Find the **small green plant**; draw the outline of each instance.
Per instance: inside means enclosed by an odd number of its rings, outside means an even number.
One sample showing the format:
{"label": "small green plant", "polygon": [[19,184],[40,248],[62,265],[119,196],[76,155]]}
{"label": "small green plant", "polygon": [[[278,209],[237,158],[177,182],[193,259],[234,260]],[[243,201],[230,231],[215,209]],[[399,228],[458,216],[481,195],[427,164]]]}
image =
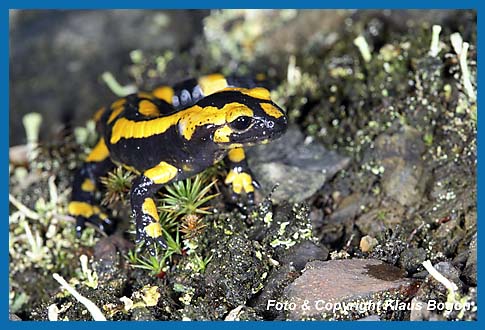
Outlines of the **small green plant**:
{"label": "small green plant", "polygon": [[425,144],[425,145],[429,147],[432,146],[433,142],[433,134],[429,133],[427,133],[423,136],[423,140]]}
{"label": "small green plant", "polygon": [[211,214],[207,210],[208,208],[203,206],[203,205],[218,195],[214,194],[206,196],[216,181],[213,181],[207,184],[208,179],[204,179],[203,174],[198,174],[194,179],[190,178],[186,180],[176,182],[166,188],[167,192],[165,196],[161,199],[164,204],[162,208],[163,211],[171,213],[176,217],[181,215],[196,214]]}
{"label": "small green plant", "polygon": [[161,259],[159,255],[160,253],[158,246],[155,249],[155,255],[145,256],[147,255],[139,255],[136,248],[128,252],[127,258],[131,266],[134,268],[144,269],[150,271],[151,275],[155,276],[161,273],[164,267],[167,260],[167,257],[162,256]]}
{"label": "small green plant", "polygon": [[386,211],[383,210],[379,210],[381,211],[378,211],[377,216],[376,216],[378,220],[383,221],[385,220],[387,215]]}
{"label": "small green plant", "polygon": [[170,235],[166,230],[163,230],[164,236],[167,243],[167,248],[163,250],[158,245],[154,247],[155,255],[138,254],[138,251],[142,250],[144,244],[142,243],[134,249],[129,251],[126,258],[133,268],[144,269],[150,271],[150,274],[154,276],[159,275],[163,271],[166,266],[167,262],[171,260],[171,257],[175,254],[182,254],[182,248],[180,240],[180,236],[178,230],[176,231],[175,238]]}
{"label": "small green plant", "polygon": [[201,257],[197,254],[195,254],[194,257],[194,263],[195,267],[194,271],[198,273],[204,273],[208,264],[212,259],[213,256],[211,255],[207,257],[203,258]]}
{"label": "small green plant", "polygon": [[127,195],[130,189],[132,180],[134,179],[134,175],[131,171],[126,170],[122,167],[118,167],[113,171],[109,172],[107,176],[100,178],[101,183],[105,186],[107,190],[104,196],[102,201],[102,205],[112,205],[117,202],[120,201],[124,203]]}
{"label": "small green plant", "polygon": [[175,238],[174,238],[166,231],[164,231],[164,236],[168,246],[166,250],[166,253],[170,256],[175,253],[178,254],[182,254],[182,246],[180,240],[180,235],[178,229],[175,234]]}
{"label": "small green plant", "polygon": [[[182,246],[180,236],[180,231],[184,234],[186,238],[190,239],[200,232],[205,226],[203,219],[200,215],[210,214],[207,206],[203,206],[218,194],[213,194],[209,195],[211,188],[215,185],[215,181],[209,182],[211,176],[204,172],[195,177],[182,181],[176,182],[166,187],[166,195],[160,199],[162,206],[158,208],[164,238],[167,244],[167,248],[163,250],[158,246],[155,247],[155,252],[154,256],[139,255],[137,251],[143,250],[143,243],[133,250],[128,253],[127,258],[132,267],[147,270],[153,275],[157,275],[161,273],[174,254],[182,254]],[[200,259],[196,259],[197,269],[204,270],[210,259]]]}

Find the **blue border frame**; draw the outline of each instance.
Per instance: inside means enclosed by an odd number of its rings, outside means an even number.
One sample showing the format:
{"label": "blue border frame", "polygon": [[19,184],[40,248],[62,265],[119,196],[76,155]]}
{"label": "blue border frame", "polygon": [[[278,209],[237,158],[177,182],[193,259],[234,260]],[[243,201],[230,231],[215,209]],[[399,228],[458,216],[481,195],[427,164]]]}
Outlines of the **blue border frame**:
{"label": "blue border frame", "polygon": [[[481,36],[482,29],[480,1],[453,1],[449,0],[433,1],[418,1],[414,0],[404,1],[389,1],[369,0],[365,1],[351,0],[345,0],[321,3],[309,0],[303,1],[280,1],[272,0],[263,2],[259,0],[251,0],[230,3],[218,0],[203,1],[186,0],[176,5],[168,2],[148,0],[137,1],[111,0],[102,2],[93,0],[80,0],[65,2],[57,0],[31,1],[12,1],[8,0],[1,3],[1,19],[2,27],[0,36],[4,51],[1,52],[1,75],[6,83],[2,84],[1,91],[1,100],[4,109],[1,113],[0,144],[4,153],[8,152],[9,126],[9,29],[9,9],[107,9],[112,8],[135,9],[185,9],[234,8],[281,8],[366,9],[477,9],[478,45],[478,56],[477,63],[482,63],[483,42]],[[107,323],[61,322],[8,322],[8,276],[3,275],[1,285],[3,293],[1,303],[3,316],[0,320],[6,326],[20,328],[35,326],[36,327],[54,329],[68,326],[73,328],[88,327],[133,328],[154,329],[161,326],[176,329],[185,329],[194,327],[216,329],[228,326],[236,328],[258,327],[288,329],[303,327],[307,329],[320,329],[327,326],[342,328],[356,327],[356,322],[335,322],[331,323],[313,322],[239,322],[235,323],[217,322],[114,322]],[[484,327],[478,312],[478,321],[465,323],[439,322],[429,323],[413,322],[412,327],[420,328],[463,327]],[[5,219],[9,211],[8,194],[9,185],[8,176],[8,157],[1,162],[2,182],[1,197]],[[477,163],[477,184],[479,189],[485,176],[481,174],[483,134],[478,130],[477,139],[478,156]],[[412,325],[407,322],[382,322],[377,326],[382,327],[404,328]],[[483,213],[485,199],[478,188],[477,195],[477,218]],[[3,273],[8,275],[8,248],[4,247],[1,251],[4,261],[0,267]],[[361,322],[357,325],[364,329],[376,328],[377,324],[373,322]],[[484,116],[479,114],[477,123],[479,128],[483,126]],[[478,70],[478,87],[483,81],[482,70]],[[478,90],[478,102],[482,103],[482,93]],[[8,241],[8,224],[5,224],[5,236]],[[482,301],[480,294],[477,301],[479,306]],[[481,229],[478,233],[481,241]],[[478,261],[478,270],[482,262]],[[479,252],[479,260],[483,257]]]}
{"label": "blue border frame", "polygon": [[435,1],[429,0],[425,1],[413,0],[404,1],[402,0],[393,1],[373,0],[362,1],[356,0],[347,0],[319,2],[314,0],[296,1],[286,0],[282,1],[272,0],[268,0],[264,2],[256,0],[246,0],[243,2],[231,2],[220,0],[207,0],[203,2],[192,0],[186,0],[182,2],[174,3],[165,2],[154,0],[131,1],[121,0],[117,1],[113,0],[104,0],[103,2],[94,0],[79,0],[66,2],[59,0],[46,0],[41,2],[30,0],[16,1],[6,0],[2,7],[16,9],[105,9],[109,8],[126,9],[198,9],[225,8],[249,8],[260,9],[265,8],[336,9],[455,9],[475,9],[479,7],[479,0],[473,0],[455,1],[447,0]]}

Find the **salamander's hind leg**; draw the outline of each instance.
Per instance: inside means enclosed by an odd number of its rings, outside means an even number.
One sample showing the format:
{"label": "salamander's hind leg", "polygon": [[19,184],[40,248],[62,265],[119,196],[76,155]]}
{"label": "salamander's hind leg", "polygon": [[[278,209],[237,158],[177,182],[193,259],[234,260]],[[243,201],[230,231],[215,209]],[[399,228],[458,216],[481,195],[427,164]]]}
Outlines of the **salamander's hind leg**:
{"label": "salamander's hind leg", "polygon": [[86,226],[86,222],[91,223],[103,231],[109,231],[112,227],[113,223],[106,214],[102,212],[96,204],[95,195],[97,188],[97,179],[102,176],[114,167],[109,157],[109,152],[104,142],[101,138],[86,159],[85,163],[78,171],[75,176],[73,184],[71,201],[68,207],[68,211],[70,215],[76,218],[76,232],[79,237]]}
{"label": "salamander's hind leg", "polygon": [[255,180],[251,171],[248,166],[244,150],[243,148],[230,149],[227,156],[227,160],[230,169],[225,181],[226,184],[231,184],[233,193],[232,197],[234,201],[238,198],[243,191],[247,194],[248,203],[250,206],[254,205],[254,190],[260,188],[259,183]]}
{"label": "salamander's hind leg", "polygon": [[155,252],[155,245],[159,244],[162,248],[166,248],[167,244],[163,238],[162,228],[153,195],[165,184],[171,182],[177,177],[178,172],[177,168],[165,162],[164,161],[152,168],[147,170],[141,175],[134,180],[130,194],[131,206],[136,225],[136,242],[145,241],[150,252],[153,256]]}

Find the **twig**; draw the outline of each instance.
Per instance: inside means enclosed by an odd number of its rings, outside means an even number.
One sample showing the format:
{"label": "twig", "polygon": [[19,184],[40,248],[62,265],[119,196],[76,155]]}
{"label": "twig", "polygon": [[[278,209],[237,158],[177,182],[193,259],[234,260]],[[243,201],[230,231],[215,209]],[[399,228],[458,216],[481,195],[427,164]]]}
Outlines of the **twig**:
{"label": "twig", "polygon": [[81,303],[86,307],[93,317],[94,321],[106,321],[105,317],[99,308],[90,300],[86,298],[77,292],[72,286],[67,283],[63,277],[56,273],[54,273],[53,278],[66,290],[72,295]]}
{"label": "twig", "polygon": [[425,268],[429,273],[435,279],[446,287],[450,293],[454,296],[456,291],[458,290],[458,288],[455,283],[452,282],[445,277],[434,268],[430,260],[427,260],[422,263]]}

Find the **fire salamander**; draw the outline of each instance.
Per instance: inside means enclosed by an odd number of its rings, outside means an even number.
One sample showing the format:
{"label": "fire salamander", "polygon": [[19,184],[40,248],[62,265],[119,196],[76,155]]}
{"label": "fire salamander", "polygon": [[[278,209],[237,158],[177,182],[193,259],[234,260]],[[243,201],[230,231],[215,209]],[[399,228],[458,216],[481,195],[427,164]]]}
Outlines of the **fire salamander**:
{"label": "fire salamander", "polygon": [[98,179],[118,164],[137,174],[130,192],[131,209],[136,223],[136,242],[144,240],[152,253],[155,244],[166,247],[153,195],[164,185],[191,177],[217,162],[226,156],[230,169],[224,183],[231,185],[234,195],[247,194],[249,203],[253,203],[254,191],[258,186],[249,169],[243,147],[267,142],[282,135],[287,128],[287,118],[284,111],[273,102],[267,89],[257,86],[250,80],[213,74],[196,79],[187,80],[172,87],[164,86],[157,88],[150,93],[141,92],[124,97],[101,109],[94,116],[101,137],[75,176],[73,184],[72,199],[68,207],[69,214],[76,218],[76,230],[79,236],[88,221],[103,230],[112,226],[112,221],[95,203],[95,192],[99,186]]}

